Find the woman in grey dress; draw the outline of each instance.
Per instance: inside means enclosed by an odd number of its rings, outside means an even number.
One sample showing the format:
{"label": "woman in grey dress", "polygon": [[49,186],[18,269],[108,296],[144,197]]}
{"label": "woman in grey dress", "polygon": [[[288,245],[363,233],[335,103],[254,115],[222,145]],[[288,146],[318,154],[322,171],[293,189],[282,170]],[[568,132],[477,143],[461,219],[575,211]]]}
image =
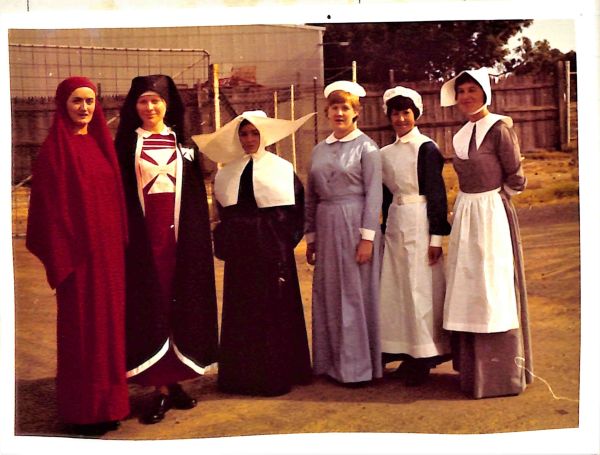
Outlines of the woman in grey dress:
{"label": "woman in grey dress", "polygon": [[324,93],[328,104],[326,111],[333,133],[314,148],[309,172],[306,199],[306,221],[307,261],[314,265],[312,322],[313,320],[313,370],[316,375],[326,375],[343,384],[360,385],[382,375],[378,317],[380,257],[379,248],[381,234],[379,224],[382,195],[381,161],[377,145],[357,127],[356,121],[360,112],[359,96],[365,96],[364,88],[354,82],[339,81],[327,86]]}
{"label": "woman in grey dress", "polygon": [[454,153],[453,164],[458,176],[460,189],[454,208],[455,213],[448,249],[447,285],[444,306],[444,328],[453,331],[453,352],[455,369],[460,372],[461,390],[474,398],[520,394],[532,380],[527,303],[520,238],[516,213],[509,197],[524,190],[526,183],[522,168],[518,142],[510,117],[490,113],[487,107],[491,101],[491,90],[487,68],[464,71],[442,86],[441,101],[442,106],[456,105],[469,120],[453,137]]}

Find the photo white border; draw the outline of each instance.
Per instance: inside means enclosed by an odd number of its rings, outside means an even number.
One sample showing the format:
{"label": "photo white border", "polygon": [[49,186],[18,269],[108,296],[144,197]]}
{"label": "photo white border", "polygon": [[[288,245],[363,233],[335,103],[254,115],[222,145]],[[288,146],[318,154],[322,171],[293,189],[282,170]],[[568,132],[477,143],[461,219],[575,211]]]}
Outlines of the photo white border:
{"label": "photo white border", "polygon": [[[279,436],[159,441],[102,441],[59,438],[14,436],[14,303],[11,236],[11,198],[8,184],[11,180],[11,166],[1,166],[0,207],[0,361],[0,388],[3,392],[0,410],[0,453],[37,453],[59,451],[63,453],[105,453],[109,451],[142,451],[147,454],[189,450],[211,453],[301,454],[312,453],[334,454],[399,453],[546,453],[550,454],[597,453],[599,421],[598,306],[599,286],[598,265],[600,228],[598,206],[600,173],[598,124],[599,102],[598,93],[600,60],[598,51],[599,31],[598,6],[595,1],[545,2],[475,0],[449,1],[408,0],[392,2],[362,0],[360,5],[342,1],[325,7],[314,2],[252,2],[252,7],[208,6],[177,10],[128,8],[117,1],[107,2],[120,8],[108,11],[88,10],[78,2],[63,2],[53,1],[51,8],[46,2],[30,0],[30,13],[0,13],[0,83],[7,89],[0,91],[0,134],[4,159],[10,156],[10,101],[7,30],[13,28],[57,29],[62,28],[148,27],[214,25],[270,24],[352,22],[503,19],[574,19],[576,26],[578,84],[581,233],[581,273],[582,287],[581,332],[580,427],[576,429],[550,430],[503,434],[479,435],[348,434],[284,435]],[[175,5],[195,3],[191,1],[174,1]]]}

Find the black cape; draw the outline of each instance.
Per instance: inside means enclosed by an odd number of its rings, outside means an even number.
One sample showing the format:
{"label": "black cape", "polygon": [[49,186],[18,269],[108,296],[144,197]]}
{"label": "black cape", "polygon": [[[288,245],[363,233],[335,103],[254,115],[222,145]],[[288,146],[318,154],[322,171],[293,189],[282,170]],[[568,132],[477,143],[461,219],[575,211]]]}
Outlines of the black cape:
{"label": "black cape", "polygon": [[252,159],[240,177],[238,204],[219,209],[221,220],[215,232],[215,251],[225,262],[223,307],[218,383],[220,390],[231,393],[270,396],[280,395],[289,392],[293,384],[307,384],[312,377],[306,329],[294,255],[294,248],[303,236],[303,216],[304,194],[301,182],[294,175],[295,205],[264,208],[257,208],[252,185]]}
{"label": "black cape", "polygon": [[135,111],[135,103],[140,94],[147,90],[155,90],[168,101],[168,111],[164,121],[175,131],[178,142],[182,140],[183,110],[181,100],[172,81],[166,75],[136,77],[121,110],[121,118],[115,142],[121,169],[128,215],[129,243],[126,249],[126,343],[128,375],[155,355],[169,338],[182,354],[200,368],[216,362],[218,346],[217,308],[214,275],[214,267],[206,192],[197,153],[192,161],[179,156],[182,162],[182,175],[176,177],[182,181],[174,286],[174,300],[168,308],[161,302],[159,285],[146,230],[144,216],[139,198],[135,169],[136,129],[141,123]]}
{"label": "black cape", "polygon": [[126,251],[126,327],[127,371],[133,370],[155,355],[170,336],[174,344],[181,353],[200,367],[206,366],[216,361],[218,338],[216,297],[211,240],[206,192],[199,163],[182,158],[182,175],[181,198],[174,284],[174,301],[169,310],[161,303],[159,283],[154,266],[142,209],[138,196],[133,153],[135,145],[128,150],[120,150],[122,170],[128,215],[130,238]]}

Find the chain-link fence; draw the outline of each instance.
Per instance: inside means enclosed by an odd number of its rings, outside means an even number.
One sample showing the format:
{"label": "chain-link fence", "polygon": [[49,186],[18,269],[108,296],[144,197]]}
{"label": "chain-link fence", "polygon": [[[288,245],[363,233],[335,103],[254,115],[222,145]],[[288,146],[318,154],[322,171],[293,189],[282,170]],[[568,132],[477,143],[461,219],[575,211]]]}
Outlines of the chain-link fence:
{"label": "chain-link fence", "polygon": [[85,75],[98,84],[101,95],[114,95],[126,93],[133,77],[142,74],[169,74],[178,85],[191,87],[200,82],[207,80],[210,55],[203,49],[167,49],[53,45],[29,44],[9,44],[9,57],[11,77],[11,97],[36,97],[53,96],[57,85],[65,78],[75,75]]}

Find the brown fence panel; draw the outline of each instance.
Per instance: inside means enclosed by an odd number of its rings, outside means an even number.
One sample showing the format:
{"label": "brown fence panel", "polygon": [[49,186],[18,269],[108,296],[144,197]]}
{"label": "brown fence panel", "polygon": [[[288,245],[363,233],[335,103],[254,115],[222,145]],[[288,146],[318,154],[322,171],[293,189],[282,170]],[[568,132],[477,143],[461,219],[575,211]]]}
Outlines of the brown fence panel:
{"label": "brown fence panel", "polygon": [[[565,81],[548,76],[541,77],[521,76],[508,77],[493,85],[492,112],[512,116],[523,151],[577,149],[576,80],[571,72],[563,71],[562,75],[571,77],[571,89],[564,92]],[[12,98],[12,185],[22,182],[30,176],[31,164],[47,134],[54,112],[54,98]],[[424,112],[418,123],[419,129],[437,142],[446,158],[452,155],[452,137],[466,121],[456,107],[441,108],[439,102],[440,82],[423,81],[400,84],[417,90],[423,98]],[[296,133],[296,151],[297,173],[305,181],[314,142],[322,140],[331,132],[324,111],[323,86],[299,85],[294,89],[295,118],[317,110],[316,121],[310,121]],[[221,125],[246,109],[261,109],[271,116],[275,115],[274,92],[278,91],[277,104],[279,118],[290,119],[290,88],[256,86],[252,87],[230,87],[222,90],[220,98]],[[391,143],[395,137],[382,108],[382,93],[389,87],[366,85],[367,95],[361,100],[362,110],[358,126],[381,146]],[[187,135],[214,131],[213,95],[206,84],[198,84],[193,88],[180,89],[185,102]],[[101,102],[113,134],[118,126],[118,114],[124,96],[103,96]],[[291,138],[287,138],[270,149],[291,161]],[[217,166],[206,158],[202,160],[208,179]],[[565,122],[569,122],[567,141],[564,140]]]}
{"label": "brown fence panel", "polygon": [[[523,151],[546,150],[557,150],[561,149],[556,83],[554,78],[547,76],[543,78],[528,76],[506,78],[492,85],[493,96],[490,111],[512,117]],[[441,83],[424,81],[426,82],[409,82],[402,84],[419,92],[423,98],[423,115],[418,122],[419,129],[436,141],[444,154],[449,157],[452,152],[451,138],[466,121],[456,107],[442,108],[439,101]],[[367,86],[367,96],[363,100],[363,113],[360,120],[360,128],[368,134],[381,145],[385,145],[393,141],[393,132],[382,110],[382,96],[385,89],[377,86]]]}
{"label": "brown fence panel", "polygon": [[[31,173],[31,166],[38,154],[40,146],[47,136],[54,115],[55,107],[53,98],[42,97],[44,98],[12,98],[12,151],[13,217],[13,236],[21,236],[25,234],[27,210],[27,201],[28,187],[21,184],[27,183]],[[183,89],[179,90],[186,105],[186,132],[188,136],[202,132],[202,126],[205,122],[202,117],[202,107],[198,103],[197,89]],[[118,115],[125,96],[108,96],[101,99],[102,106],[112,134],[114,135],[118,126]]]}

